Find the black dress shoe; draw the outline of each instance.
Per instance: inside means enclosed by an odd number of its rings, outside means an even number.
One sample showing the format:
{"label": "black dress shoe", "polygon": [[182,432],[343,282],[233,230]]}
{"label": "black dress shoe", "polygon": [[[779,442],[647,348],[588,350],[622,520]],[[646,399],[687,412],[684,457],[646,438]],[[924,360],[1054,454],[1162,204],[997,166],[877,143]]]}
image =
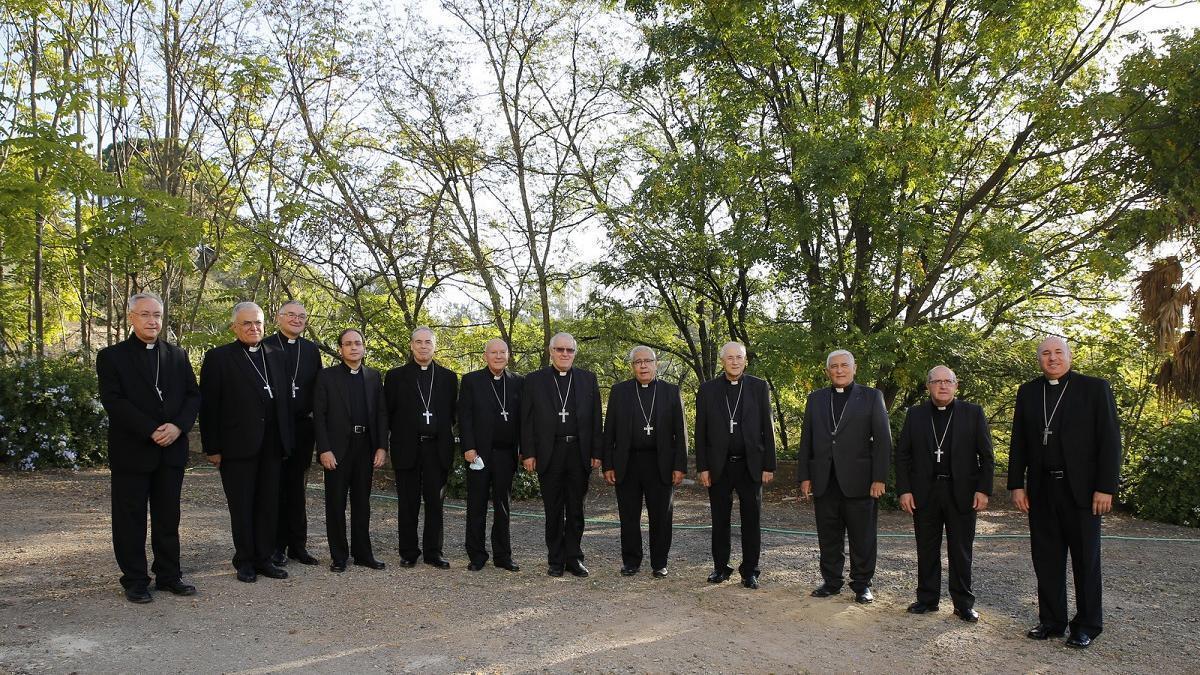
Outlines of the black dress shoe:
{"label": "black dress shoe", "polygon": [[828,584],[823,584],[811,592],[811,597],[823,598],[835,595],[840,594],[842,588],[832,586]]}
{"label": "black dress shoe", "polygon": [[722,569],[714,570],[707,578],[708,583],[721,583],[729,579],[733,571],[732,568],[726,567]]}
{"label": "black dress shoe", "polygon": [[401,567],[407,568],[411,568],[415,566],[417,560],[407,559],[402,557],[399,563]]}
{"label": "black dress shoe", "polygon": [[339,573],[343,573],[346,569],[346,561],[332,561],[329,568],[331,572]]}
{"label": "black dress shoe", "polygon": [[319,564],[319,560],[304,549],[291,552],[288,557],[292,558],[305,565],[315,565]]}
{"label": "black dress shoe", "polygon": [[376,570],[381,570],[385,569],[386,565],[384,562],[372,558],[361,560],[355,559],[353,563],[356,566],[361,566]]}
{"label": "black dress shoe", "polygon": [[548,576],[555,577],[562,577],[564,574],[564,570],[563,566],[559,565],[549,565],[547,572]]}
{"label": "black dress shoe", "polygon": [[662,578],[668,576],[669,572],[667,567],[661,567],[663,568],[653,569],[653,577],[658,578]]}
{"label": "black dress shoe", "polygon": [[754,590],[759,588],[758,575],[752,575],[747,575],[742,578],[742,585],[746,588]]}
{"label": "black dress shoe", "polygon": [[979,613],[972,608],[964,608],[966,609],[955,608],[954,613],[961,620],[970,623],[977,623],[979,620]]}
{"label": "black dress shoe", "polygon": [[569,564],[564,568],[574,576],[582,578],[589,576],[589,570],[580,562],[574,562]]}
{"label": "black dress shoe", "polygon": [[467,571],[480,571],[484,568],[484,563],[470,562],[467,567]]}
{"label": "black dress shoe", "polygon": [[511,572],[519,572],[520,566],[513,561],[510,560],[505,562],[498,562],[494,563],[495,567],[507,570]]}
{"label": "black dress shoe", "polygon": [[1079,649],[1083,649],[1089,647],[1093,640],[1090,636],[1083,632],[1073,631],[1065,643],[1069,647]]}
{"label": "black dress shoe", "polygon": [[937,612],[939,607],[937,603],[928,603],[921,601],[916,601],[909,605],[906,610],[909,614],[920,614]]}
{"label": "black dress shoe", "polygon": [[1043,624],[1038,624],[1027,632],[1026,637],[1037,640],[1045,640],[1054,637],[1062,637],[1066,633],[1065,628],[1056,628]]}
{"label": "black dress shoe", "polygon": [[240,569],[236,574],[238,581],[246,583],[253,583],[257,581],[257,573],[252,569]]}
{"label": "black dress shoe", "polygon": [[285,579],[289,576],[287,571],[281,568],[274,566],[266,566],[256,569],[257,573],[269,578],[278,579]]}
{"label": "black dress shoe", "polygon": [[626,565],[625,565],[620,568],[620,574],[623,576],[633,576],[638,573],[640,568]]}
{"label": "black dress shoe", "polygon": [[855,598],[855,602],[859,604],[868,604],[874,601],[874,596],[870,588],[866,588],[856,593]]}
{"label": "black dress shoe", "polygon": [[124,594],[128,601],[139,604],[143,604],[151,602],[153,599],[147,588],[139,586],[125,589]]}
{"label": "black dress shoe", "polygon": [[445,569],[450,567],[449,561],[440,557],[434,558],[425,558],[424,560],[425,564],[441,569]]}
{"label": "black dress shoe", "polygon": [[275,551],[270,560],[271,563],[276,566],[286,566],[288,561],[288,557],[283,549]]}
{"label": "black dress shoe", "polygon": [[197,590],[195,586],[186,583],[179,579],[156,582],[156,589],[168,591],[177,596],[191,596],[196,594]]}

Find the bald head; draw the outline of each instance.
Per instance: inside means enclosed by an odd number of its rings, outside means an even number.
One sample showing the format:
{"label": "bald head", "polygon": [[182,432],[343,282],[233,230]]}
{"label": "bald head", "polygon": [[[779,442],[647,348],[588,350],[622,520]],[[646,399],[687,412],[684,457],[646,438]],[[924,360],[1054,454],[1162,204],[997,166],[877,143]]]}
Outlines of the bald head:
{"label": "bald head", "polygon": [[1072,362],[1072,354],[1070,346],[1064,338],[1057,336],[1048,336],[1039,343],[1038,352],[1039,366],[1047,379],[1058,380],[1069,372]]}
{"label": "bald head", "polygon": [[494,338],[487,341],[484,352],[485,364],[495,377],[503,373],[508,364],[510,355],[509,347],[505,341],[499,338]]}
{"label": "bald head", "polygon": [[957,393],[958,383],[956,374],[948,366],[940,365],[931,369],[927,375],[927,388],[931,399],[936,406],[945,407],[953,401]]}

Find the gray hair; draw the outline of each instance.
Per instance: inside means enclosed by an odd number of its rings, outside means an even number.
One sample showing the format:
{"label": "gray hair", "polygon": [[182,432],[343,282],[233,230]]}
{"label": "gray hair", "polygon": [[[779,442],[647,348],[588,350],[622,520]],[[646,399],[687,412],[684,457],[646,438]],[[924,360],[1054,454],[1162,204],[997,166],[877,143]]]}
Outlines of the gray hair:
{"label": "gray hair", "polygon": [[511,352],[511,349],[506,341],[499,337],[495,337],[486,341],[484,347],[485,354],[489,349],[490,345],[495,342],[499,342],[500,344],[504,345],[505,349]]}
{"label": "gray hair", "polygon": [[290,305],[296,305],[302,309],[306,309],[304,305],[300,301],[293,299],[289,299],[280,305],[277,311],[277,315],[282,313],[284,309]]}
{"label": "gray hair", "polygon": [[259,314],[263,314],[261,307],[254,302],[250,301],[244,301],[235,304],[231,312],[231,318],[230,320],[231,324],[235,323],[237,315],[243,310],[252,309],[256,310]]}
{"label": "gray hair", "polygon": [[849,357],[850,362],[853,366],[856,362],[854,356],[849,350],[839,349],[831,352],[827,355],[825,367],[828,368],[832,359],[838,356],[845,356]]}
{"label": "gray hair", "polygon": [[1040,354],[1042,350],[1042,345],[1048,342],[1055,341],[1061,342],[1067,353],[1073,355],[1072,349],[1068,341],[1063,337],[1055,335],[1044,337],[1037,345],[1034,356],[1040,358]]}
{"label": "gray hair", "polygon": [[953,381],[957,382],[957,375],[952,369],[947,366],[943,364],[939,364],[930,369],[927,373],[926,381],[928,382],[932,381],[934,371],[940,368],[946,369],[950,374]]}
{"label": "gray hair", "polygon": [[428,332],[432,341],[436,344],[436,335],[430,327],[426,326],[419,326],[413,330],[410,336],[410,341],[415,339],[418,334],[422,332]]}
{"label": "gray hair", "polygon": [[657,360],[657,356],[653,349],[644,345],[639,345],[631,349],[628,355],[628,361],[632,363],[635,359],[635,355],[639,352],[648,352],[652,360]]}
{"label": "gray hair", "polygon": [[554,343],[561,338],[566,338],[571,340],[573,348],[578,352],[578,343],[574,336],[566,332],[560,332],[552,336],[549,342],[549,346],[553,347]]}
{"label": "gray hair", "polygon": [[158,303],[161,309],[163,306],[163,301],[159,295],[148,291],[143,291],[130,296],[127,302],[126,313],[132,313],[135,305],[142,300],[152,300]]}
{"label": "gray hair", "polygon": [[728,348],[732,346],[737,347],[745,356],[746,352],[746,348],[742,343],[735,341],[730,341],[723,344],[719,351],[718,356],[719,359],[723,359]]}

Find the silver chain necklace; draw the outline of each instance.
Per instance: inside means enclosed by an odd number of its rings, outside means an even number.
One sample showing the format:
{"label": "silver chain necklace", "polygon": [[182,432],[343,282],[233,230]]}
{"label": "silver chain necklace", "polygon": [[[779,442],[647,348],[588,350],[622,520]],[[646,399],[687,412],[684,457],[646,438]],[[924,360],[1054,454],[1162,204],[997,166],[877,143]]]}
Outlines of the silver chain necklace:
{"label": "silver chain necklace", "polygon": [[431,419],[433,415],[431,411],[432,398],[435,376],[435,364],[431,361],[429,366],[430,378],[430,388],[429,395],[427,400],[424,393],[421,388],[419,378],[419,370],[416,379],[416,386],[425,410],[422,415],[425,419],[425,425],[431,425]]}
{"label": "silver chain necklace", "polygon": [[273,392],[270,386],[267,376],[269,373],[267,363],[265,357],[265,352],[263,352],[263,368],[261,372],[247,351],[242,352],[251,364],[253,369],[260,378],[264,384],[263,388],[268,394],[269,398],[274,399]]}
{"label": "silver chain necklace", "polygon": [[[296,398],[296,394],[299,388],[296,384],[298,376],[298,371],[301,358],[301,343],[298,336],[295,343],[296,345],[296,363],[293,374],[291,378],[291,395],[294,400]],[[286,356],[286,348],[278,332],[276,337],[282,351]]]}
{"label": "silver chain necklace", "polygon": [[1050,425],[1055,415],[1069,385],[1071,381],[1066,381],[1053,409],[1047,414],[1046,410],[1048,394],[1046,383],[1043,387],[1043,415],[1044,427],[1042,437],[1042,446],[1048,445],[1048,438],[1053,433],[1050,429]]}
{"label": "silver chain necklace", "polygon": [[953,419],[954,411],[951,409],[945,429],[939,440],[937,433],[936,427],[931,415],[931,428],[933,432],[936,446],[936,461],[940,463],[942,459],[943,452],[942,448],[949,431]]}
{"label": "silver chain necklace", "polygon": [[[651,423],[651,416],[653,416],[656,398],[657,389],[656,380],[653,383],[652,399],[650,409],[650,413],[648,416],[642,402],[640,393],[635,387],[635,393],[640,410],[646,422],[646,426],[643,429],[649,437],[654,429]],[[739,394],[740,397],[740,389]]]}
{"label": "silver chain necklace", "polygon": [[506,381],[502,372],[500,379],[502,386],[502,392],[503,398],[496,393],[494,385],[491,388],[494,396],[500,406],[500,413],[504,421],[508,421],[509,412],[506,409]]}
{"label": "silver chain necklace", "polygon": [[568,377],[568,385],[565,397],[559,388],[556,378],[554,381],[557,393],[560,401],[561,407],[559,414],[562,425],[566,423],[566,417],[570,414],[566,409],[568,400],[573,382],[573,371]]}

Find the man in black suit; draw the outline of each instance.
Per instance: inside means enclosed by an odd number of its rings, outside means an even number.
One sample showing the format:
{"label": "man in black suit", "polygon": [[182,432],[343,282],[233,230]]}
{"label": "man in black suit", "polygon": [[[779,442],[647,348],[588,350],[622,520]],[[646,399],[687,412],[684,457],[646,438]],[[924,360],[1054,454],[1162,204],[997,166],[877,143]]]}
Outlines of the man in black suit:
{"label": "man in black suit", "polygon": [[145,549],[147,508],[149,503],[156,589],[179,595],[194,595],[197,589],[181,579],[179,534],[181,488],[188,456],[188,434],[199,411],[200,395],[192,367],[184,351],[160,339],[164,305],[154,293],[137,293],[127,303],[127,317],[133,332],[127,340],[99,351],[96,363],[100,399],[109,417],[108,452],[110,462],[113,546],[126,598],[135,603],[151,602]]}
{"label": "man in black suit", "polygon": [[[331,572],[345,572],[347,559],[352,553],[355,565],[382,571],[386,564],[375,559],[370,538],[370,500],[373,470],[383,466],[386,458],[388,423],[382,380],[379,372],[363,364],[365,348],[362,332],[348,328],[339,335],[339,352],[343,363],[324,369],[318,374],[314,396],[313,420],[319,461],[324,470],[326,523],[331,559]],[[345,513],[348,494],[351,506],[351,539],[347,544]]]}
{"label": "man in black suit", "polygon": [[841,592],[845,562],[844,539],[848,534],[850,557],[850,585],[859,604],[871,603],[874,597],[870,587],[875,570],[877,554],[877,499],[884,493],[892,446],[888,417],[881,391],[854,382],[856,364],[853,355],[845,350],[835,350],[826,359],[826,371],[832,386],[814,391],[808,396],[797,463],[802,496],[816,496],[815,511],[823,583],[812,592],[813,597],[827,597]]}
{"label": "man in black suit", "polygon": [[[410,347],[412,357],[405,365],[390,370],[386,375],[385,388],[390,428],[390,445],[398,502],[399,555],[401,567],[413,567],[422,553],[425,564],[444,569],[450,566],[444,555],[443,507],[446,484],[454,457],[454,428],[458,381],[457,375],[434,361],[436,337],[429,327],[419,327],[411,334]],[[418,543],[417,528],[422,501],[426,507],[422,541]]]}
{"label": "man in black suit", "polygon": [[635,378],[614,385],[609,394],[603,440],[603,463],[605,480],[615,486],[621,524],[622,576],[634,576],[639,570],[643,557],[640,521],[644,499],[649,516],[649,542],[652,572],[655,578],[665,577],[672,536],[674,486],[681,484],[687,465],[687,438],[680,391],[677,386],[657,379],[657,361],[655,352],[646,346],[637,346],[628,354]]}
{"label": "man in black suit", "polygon": [[[1086,648],[1102,630],[1101,517],[1112,509],[1112,499],[1118,487],[1121,461],[1121,440],[1114,397],[1108,381],[1072,371],[1072,351],[1064,338],[1048,336],[1038,347],[1039,364],[1044,375],[1022,385],[1017,393],[1010,450],[1008,485],[1015,505],[1029,516],[1031,550],[1037,581],[1039,623],[1026,634],[1037,640],[1063,636],[1069,625],[1068,647]],[[1072,561],[1077,613],[1068,623],[1065,570],[1068,550]]]}
{"label": "man in black suit", "polygon": [[489,556],[485,543],[487,507],[490,498],[494,511],[491,541],[495,566],[514,572],[520,571],[512,556],[510,532],[510,497],[513,478],[516,470],[520,436],[520,405],[524,378],[508,371],[509,347],[502,339],[495,338],[486,342],[484,355],[486,367],[463,376],[458,404],[458,419],[464,460],[468,463],[466,479],[468,493],[465,546],[469,561],[468,570],[481,571]]}
{"label": "man in black suit", "polygon": [[546,517],[545,536],[548,553],[548,575],[561,578],[565,570],[578,577],[588,577],[581,545],[584,522],[584,503],[591,471],[601,464],[602,419],[598,384],[594,373],[573,366],[578,347],[575,338],[567,333],[558,333],[548,342],[551,365],[527,375],[521,403],[521,450],[524,468],[538,473]]}
{"label": "man in black suit", "polygon": [[917,600],[906,609],[910,614],[937,612],[941,587],[941,544],[943,527],[946,533],[949,564],[949,592],[954,605],[954,612],[962,621],[978,622],[971,585],[972,549],[976,526],[976,513],[987,507],[993,484],[994,462],[990,431],[981,406],[955,399],[958,387],[957,377],[948,367],[939,365],[929,371],[926,381],[931,400],[908,409],[896,449],[896,485],[901,508],[913,516],[918,558]]}
{"label": "man in black suit", "polygon": [[239,582],[256,582],[258,574],[277,579],[287,578],[287,572],[270,562],[275,549],[280,467],[293,445],[290,400],[282,353],[269,354],[261,348],[264,326],[262,309],[253,302],[240,302],[232,310],[232,327],[237,340],[208,351],[203,360],[200,379],[201,400],[200,419],[202,444],[209,461],[219,469],[229,509],[235,552],[233,562]]}
{"label": "man in black suit", "polygon": [[712,551],[714,570],[708,577],[709,583],[721,583],[731,576],[733,569],[729,566],[730,550],[732,495],[737,492],[741,517],[742,560],[738,570],[745,588],[758,589],[760,572],[762,486],[771,482],[776,468],[776,453],[769,387],[763,379],[744,374],[747,363],[745,346],[737,342],[727,342],[719,352],[724,374],[702,384],[697,395],[696,410],[696,462],[701,484],[708,489],[712,518]]}
{"label": "man in black suit", "polygon": [[280,306],[276,316],[278,331],[262,341],[266,352],[282,351],[285,369],[282,376],[287,380],[292,412],[291,418],[295,447],[293,451],[283,462],[281,469],[276,547],[272,562],[277,565],[287,565],[288,557],[306,565],[316,565],[319,561],[307,551],[306,483],[307,472],[312,463],[314,439],[313,402],[315,380],[323,365],[316,343],[301,336],[307,324],[307,311],[299,301],[291,300]]}

